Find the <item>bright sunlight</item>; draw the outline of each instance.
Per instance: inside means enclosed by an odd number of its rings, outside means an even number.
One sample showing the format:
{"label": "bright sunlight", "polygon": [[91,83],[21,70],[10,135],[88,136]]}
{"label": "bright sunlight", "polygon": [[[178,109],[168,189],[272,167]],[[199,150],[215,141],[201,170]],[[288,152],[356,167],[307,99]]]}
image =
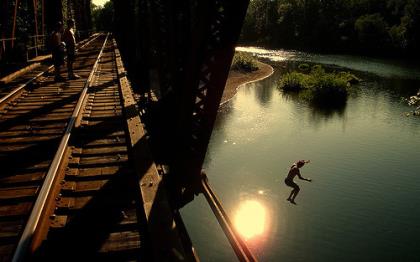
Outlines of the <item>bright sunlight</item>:
{"label": "bright sunlight", "polygon": [[266,223],[266,211],[263,205],[258,202],[254,200],[247,200],[241,204],[235,216],[234,220],[234,224],[236,229],[245,239],[249,239],[259,235],[262,235],[265,229]]}

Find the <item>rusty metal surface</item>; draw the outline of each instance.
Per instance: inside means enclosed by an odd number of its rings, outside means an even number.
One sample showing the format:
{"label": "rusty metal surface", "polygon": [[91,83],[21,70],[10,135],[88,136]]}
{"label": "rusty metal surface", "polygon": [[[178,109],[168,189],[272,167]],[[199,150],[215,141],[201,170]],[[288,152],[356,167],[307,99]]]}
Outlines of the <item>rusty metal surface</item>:
{"label": "rusty metal surface", "polygon": [[139,78],[137,91],[141,94],[140,103],[146,128],[149,135],[155,160],[164,172],[163,180],[169,191],[170,203],[174,210],[178,209],[192,201],[197,194],[204,193],[240,260],[245,261],[256,261],[253,256],[229,224],[227,217],[221,212],[222,206],[208,184],[202,184],[202,167],[233,56],[236,42],[238,38],[249,1],[245,0],[190,0],[178,2],[159,0],[124,1],[114,1],[116,14],[117,37],[121,45],[123,58],[130,65],[129,72],[132,76]]}
{"label": "rusty metal surface", "polygon": [[[248,4],[248,0],[193,0],[178,2],[159,0],[141,0],[124,2],[114,1],[117,16],[118,39],[122,46],[122,53],[127,62],[136,68],[129,68],[130,74],[140,76],[139,89],[144,95],[152,91],[157,96],[158,102],[148,101],[145,107],[147,114],[147,128],[151,136],[153,150],[157,161],[169,170],[168,182],[172,191],[172,198],[175,206],[180,207],[192,200],[201,190],[200,181],[201,168],[206,154],[208,144],[220,101],[228,74],[235,44],[239,35]],[[137,9],[129,9],[133,4]]]}
{"label": "rusty metal surface", "polygon": [[6,261],[9,260],[19,238],[43,181],[61,137],[71,116],[72,112],[84,83],[95,60],[97,54],[96,50],[103,38],[93,42],[79,53],[79,58],[75,65],[75,72],[82,76],[82,79],[59,83],[54,82],[52,76],[45,76],[40,81],[39,87],[26,91],[17,98],[11,101],[2,111],[0,117],[0,164],[2,168],[0,179],[0,226],[1,230],[0,241],[0,257]]}
{"label": "rusty metal surface", "polygon": [[116,60],[118,71],[120,85],[124,112],[126,119],[128,131],[128,139],[131,157],[135,160],[134,164],[135,170],[138,179],[148,233],[150,240],[150,245],[153,255],[154,261],[198,261],[191,244],[186,234],[182,227],[182,222],[177,219],[176,214],[171,207],[166,190],[163,184],[161,175],[159,173],[150,150],[147,135],[143,127],[138,110],[137,102],[132,92],[131,87],[125,72],[119,51],[117,49],[116,54]]}

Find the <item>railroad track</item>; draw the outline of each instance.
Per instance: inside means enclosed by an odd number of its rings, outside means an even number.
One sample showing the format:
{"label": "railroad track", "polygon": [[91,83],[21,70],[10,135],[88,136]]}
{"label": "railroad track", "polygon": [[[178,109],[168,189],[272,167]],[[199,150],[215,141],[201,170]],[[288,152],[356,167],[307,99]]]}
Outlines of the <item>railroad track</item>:
{"label": "railroad track", "polygon": [[26,89],[0,104],[0,164],[1,168],[0,183],[0,261],[10,261],[45,179],[56,151],[70,120],[74,109],[98,56],[99,51],[107,36],[101,35],[89,42],[83,49],[79,50],[78,59],[74,64],[75,72],[80,75],[81,79],[59,83],[53,82],[53,76],[40,75],[32,80],[37,80],[36,88]]}
{"label": "railroad track", "polygon": [[95,76],[89,89],[80,123],[77,129],[72,132],[70,141],[59,174],[59,181],[49,213],[49,221],[44,230],[45,240],[40,244],[39,253],[35,255],[39,261],[52,261],[66,253],[65,261],[131,261],[150,260],[144,245],[146,233],[143,206],[137,177],[134,166],[129,157],[129,147],[127,121],[123,111],[122,91],[119,85],[113,42],[110,42],[105,48]]}
{"label": "railroad track", "polygon": [[40,87],[28,92],[9,103],[0,119],[0,159],[4,172],[0,177],[0,261],[147,261],[154,260],[173,261],[178,260],[193,261],[194,253],[179,214],[173,211],[161,185],[162,181],[147,145],[147,140],[140,118],[136,100],[126,76],[118,49],[114,40],[100,36],[80,56],[75,71],[85,79],[58,84],[42,78]]}

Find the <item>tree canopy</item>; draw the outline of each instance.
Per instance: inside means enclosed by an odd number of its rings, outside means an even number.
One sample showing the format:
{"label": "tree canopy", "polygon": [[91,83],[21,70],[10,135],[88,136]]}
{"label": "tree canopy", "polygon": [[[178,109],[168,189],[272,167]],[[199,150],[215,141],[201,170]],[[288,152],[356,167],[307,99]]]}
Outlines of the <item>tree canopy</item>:
{"label": "tree canopy", "polygon": [[420,52],[420,0],[278,0],[251,0],[243,28],[241,40],[244,43],[249,43],[274,47],[297,48],[312,49],[322,51],[340,51],[385,54],[419,56]]}
{"label": "tree canopy", "polygon": [[114,27],[114,9],[112,1],[109,1],[105,3],[103,7],[92,4],[92,17],[94,29],[97,31],[109,31],[109,32],[113,31]]}

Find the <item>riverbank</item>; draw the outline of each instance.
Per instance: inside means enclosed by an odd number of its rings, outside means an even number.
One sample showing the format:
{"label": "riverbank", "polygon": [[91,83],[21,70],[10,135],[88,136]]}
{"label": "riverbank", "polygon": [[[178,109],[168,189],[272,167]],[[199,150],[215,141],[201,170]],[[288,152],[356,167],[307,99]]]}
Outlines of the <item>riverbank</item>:
{"label": "riverbank", "polygon": [[235,95],[237,91],[242,85],[253,82],[261,80],[268,77],[273,74],[274,70],[270,65],[257,61],[257,64],[259,69],[255,71],[251,72],[244,72],[236,70],[231,70],[229,74],[228,78],[223,95],[221,101],[221,105],[227,102]]}

